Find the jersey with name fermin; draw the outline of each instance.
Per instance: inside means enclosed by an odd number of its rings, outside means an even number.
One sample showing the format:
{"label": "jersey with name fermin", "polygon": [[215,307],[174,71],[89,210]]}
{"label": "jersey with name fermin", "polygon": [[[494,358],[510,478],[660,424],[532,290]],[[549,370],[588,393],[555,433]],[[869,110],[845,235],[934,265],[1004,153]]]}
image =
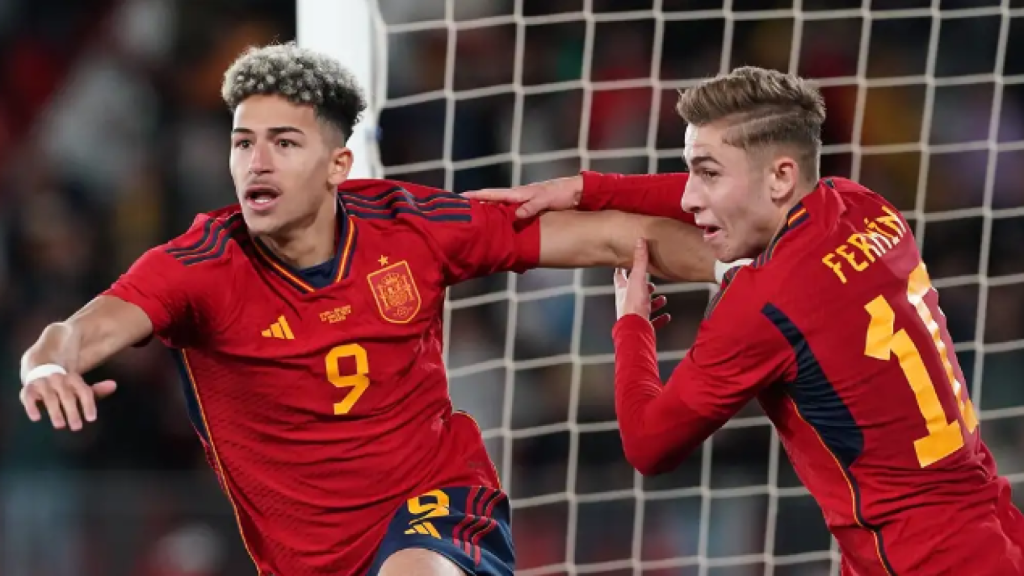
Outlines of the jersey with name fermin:
{"label": "jersey with name fermin", "polygon": [[498,480],[474,421],[452,410],[442,356],[442,312],[446,287],[462,280],[501,271],[522,271],[538,264],[539,227],[536,221],[516,221],[512,207],[474,203],[457,195],[415,185],[382,180],[352,180],[339,189],[338,244],[335,259],[314,270],[295,271],[249,235],[237,205],[198,217],[187,233],[146,253],[106,293],[142,307],[152,321],[155,334],[176,353],[183,374],[190,418],[236,514],[246,547],[261,573],[282,576],[358,574],[366,571],[394,513],[407,499],[438,488],[454,486],[497,486]]}
{"label": "jersey with name fermin", "polygon": [[726,406],[759,389],[758,399],[777,430],[798,475],[823,509],[825,520],[843,551],[844,575],[940,574],[1015,575],[1024,573],[1024,519],[1011,502],[1009,483],[997,474],[992,456],[981,439],[977,412],[972,406],[935,291],[906,220],[879,195],[845,179],[826,179],[791,212],[784,227],[753,265],[730,271],[679,374],[684,401],[702,414],[726,413]]}

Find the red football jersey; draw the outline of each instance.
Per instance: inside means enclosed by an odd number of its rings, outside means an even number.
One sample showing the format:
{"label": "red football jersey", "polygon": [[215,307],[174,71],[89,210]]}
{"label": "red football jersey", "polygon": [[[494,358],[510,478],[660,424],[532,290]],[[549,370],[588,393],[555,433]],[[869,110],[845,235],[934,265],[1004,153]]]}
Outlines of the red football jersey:
{"label": "red football jersey", "polygon": [[540,228],[536,221],[516,221],[512,207],[472,202],[457,195],[411,184],[380,180],[352,180],[339,189],[339,247],[319,289],[249,236],[237,205],[198,217],[187,233],[146,253],[106,293],[140,306],[152,320],[155,334],[180,356],[192,421],[235,511],[246,547],[261,573],[282,576],[357,574],[366,571],[391,518],[405,500],[436,488],[465,485],[497,487],[498,480],[475,423],[461,412],[453,414],[442,356],[442,310],[447,285],[499,271],[521,271],[538,265]]}
{"label": "red football jersey", "polygon": [[989,576],[1024,574],[1024,518],[1011,502],[1009,482],[997,475],[995,463],[980,437],[978,422],[934,291],[907,222],[880,196],[848,180],[826,179],[790,213],[786,224],[754,264],[728,272],[693,345],[664,388],[659,384],[651,324],[636,315],[624,317],[616,326],[616,405],[626,454],[642,471],[657,472],[672,468],[755,396],[775,426],[797,473],[817,501],[842,551],[845,575],[962,574]]}

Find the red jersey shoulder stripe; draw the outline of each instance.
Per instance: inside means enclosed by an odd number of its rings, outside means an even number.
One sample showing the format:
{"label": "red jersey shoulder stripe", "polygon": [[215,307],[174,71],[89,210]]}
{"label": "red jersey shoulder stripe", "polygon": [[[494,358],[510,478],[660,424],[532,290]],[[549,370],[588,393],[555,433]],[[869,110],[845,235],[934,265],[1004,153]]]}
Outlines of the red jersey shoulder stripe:
{"label": "red jersey shoulder stripe", "polygon": [[393,219],[401,215],[417,216],[430,221],[447,222],[471,222],[471,204],[469,200],[451,192],[440,191],[426,196],[418,197],[401,186],[393,186],[384,191],[370,196],[343,191],[339,192],[340,198],[353,216],[365,219]]}
{"label": "red jersey shoulder stripe", "polygon": [[227,246],[233,235],[239,228],[243,220],[239,212],[222,221],[213,219],[208,219],[204,226],[203,232],[197,241],[187,246],[181,247],[169,247],[164,250],[185,266],[189,266],[203,262],[217,259],[223,256],[226,251]]}

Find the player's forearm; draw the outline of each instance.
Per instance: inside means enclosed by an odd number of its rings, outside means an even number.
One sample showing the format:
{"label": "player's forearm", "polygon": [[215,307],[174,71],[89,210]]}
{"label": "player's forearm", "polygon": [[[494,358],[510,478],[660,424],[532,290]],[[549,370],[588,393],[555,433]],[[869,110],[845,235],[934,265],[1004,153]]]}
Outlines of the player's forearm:
{"label": "player's forearm", "polygon": [[595,172],[583,171],[580,176],[581,193],[578,209],[587,211],[610,210],[617,210],[630,213],[661,217],[692,222],[692,216],[683,211],[681,203],[688,176],[686,173],[676,173],[645,175],[604,174]]}
{"label": "player's forearm", "polygon": [[35,343],[22,355],[20,373],[22,380],[33,368],[46,364],[56,364],[70,370],[77,361],[80,336],[68,323],[61,322],[52,324],[46,327]]}
{"label": "player's forearm", "polygon": [[[603,266],[614,266],[620,264],[621,258],[610,241],[610,229],[621,230],[625,223],[624,214],[616,212],[586,213],[570,211],[544,213],[539,217],[540,227],[540,251],[539,266],[550,268],[579,268]],[[632,232],[634,239],[640,232],[639,228]]]}
{"label": "player's forearm", "polygon": [[23,377],[30,369],[43,364],[56,364],[68,371],[81,374],[93,369],[121,350],[148,336],[152,329],[149,319],[141,309],[111,296],[100,296],[63,322],[51,324],[44,330],[39,338],[24,354],[21,361],[21,373]]}
{"label": "player's forearm", "polygon": [[643,237],[649,241],[651,273],[660,278],[678,281],[714,281],[715,259],[696,228],[673,220],[628,214],[616,211],[589,213],[567,211],[543,213],[540,217],[540,266],[554,268],[596,267],[631,267],[636,240]]}
{"label": "player's forearm", "polygon": [[605,229],[610,236],[609,240],[617,257],[617,266],[627,268],[631,266],[637,238],[645,238],[648,244],[650,273],[666,280],[693,282],[714,282],[716,261],[710,248],[703,240],[700,230],[690,225],[675,220],[628,214],[621,214],[619,225]]}
{"label": "player's forearm", "polygon": [[666,394],[658,373],[654,330],[648,321],[636,315],[626,315],[617,322],[613,330],[615,349],[615,402],[624,452],[631,465],[643,475],[654,475],[672,471],[718,427],[696,415],[671,394]]}

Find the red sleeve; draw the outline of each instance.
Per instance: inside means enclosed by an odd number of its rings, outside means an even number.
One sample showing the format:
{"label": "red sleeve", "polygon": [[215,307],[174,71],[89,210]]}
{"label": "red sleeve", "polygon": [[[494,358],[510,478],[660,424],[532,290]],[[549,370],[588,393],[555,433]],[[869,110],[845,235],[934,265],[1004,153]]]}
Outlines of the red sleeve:
{"label": "red sleeve", "polygon": [[681,204],[688,177],[688,173],[676,173],[645,175],[604,174],[590,171],[581,172],[584,184],[579,207],[583,211],[615,210],[631,213],[670,218],[693,224],[694,216],[684,211]]}
{"label": "red sleeve", "polygon": [[720,302],[709,320],[702,323],[694,344],[663,387],[659,377],[653,328],[648,321],[637,315],[628,315],[619,320],[613,328],[615,351],[615,402],[625,454],[630,463],[642,474],[657,474],[672,470],[715,431],[723,425],[766,386],[795,372],[795,357],[786,340],[758,308],[739,301],[740,294],[728,294],[733,302]]}
{"label": "red sleeve", "polygon": [[161,246],[148,250],[102,295],[113,296],[137,306],[147,314],[153,326],[154,334],[170,347],[185,347],[190,334],[195,334],[196,320],[199,316],[198,291],[193,274],[189,274],[190,269],[168,252],[168,246]]}
{"label": "red sleeve", "polygon": [[538,266],[540,258],[540,224],[536,218],[526,220],[516,219],[515,206],[478,202],[449,192],[405,182],[394,182],[400,186],[399,191],[410,195],[399,202],[424,217],[416,220],[424,223],[424,229],[438,249],[447,282],[454,283],[498,272],[509,271],[522,272]]}
{"label": "red sleeve", "polygon": [[432,225],[432,231],[443,252],[446,275],[452,283],[503,271],[512,271],[520,273],[538,266],[540,258],[540,225],[538,219],[521,220],[515,217],[515,206],[482,203],[475,201],[470,201],[468,222],[445,225]]}

